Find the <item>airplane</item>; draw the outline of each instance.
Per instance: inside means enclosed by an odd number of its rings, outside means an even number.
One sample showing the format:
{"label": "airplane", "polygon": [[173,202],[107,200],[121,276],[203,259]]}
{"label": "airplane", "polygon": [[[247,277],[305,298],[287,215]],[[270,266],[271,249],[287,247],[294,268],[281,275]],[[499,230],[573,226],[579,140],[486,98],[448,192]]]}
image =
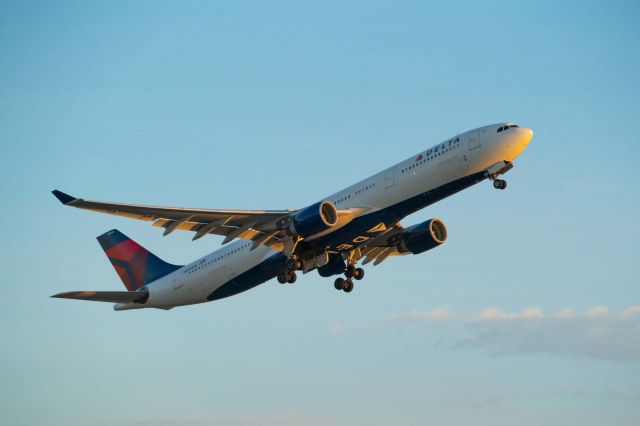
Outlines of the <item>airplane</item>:
{"label": "airplane", "polygon": [[507,182],[499,177],[513,168],[513,162],[526,148],[533,136],[533,130],[507,122],[482,127],[454,136],[384,170],[304,208],[293,210],[222,210],[162,207],[93,201],[76,198],[57,190],[51,191],[61,203],[67,206],[151,222],[153,226],[164,228],[164,237],[175,231],[193,231],[193,240],[212,234],[224,236],[223,247],[187,265],[176,265],[165,262],[117,230],[108,231],[97,239],[128,291],[76,291],[60,293],[51,297],[60,298],[112,302],[116,311],[145,308],[171,309],[175,307],[214,301],[246,291],[275,277],[281,284],[297,282],[297,272],[308,273],[316,269],[321,277],[340,276],[333,281],[335,289],[350,293],[354,288],[354,281],[363,279],[365,272],[357,263],[378,265],[391,256],[418,255],[441,245],[446,241],[448,232],[444,222],[436,217],[405,228],[399,222],[411,214],[487,179],[499,190],[505,190]]}

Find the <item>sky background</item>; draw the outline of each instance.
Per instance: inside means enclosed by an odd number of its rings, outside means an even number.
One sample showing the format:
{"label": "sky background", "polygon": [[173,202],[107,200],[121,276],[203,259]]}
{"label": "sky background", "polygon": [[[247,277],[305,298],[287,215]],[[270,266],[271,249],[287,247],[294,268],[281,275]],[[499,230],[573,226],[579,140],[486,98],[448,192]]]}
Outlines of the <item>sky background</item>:
{"label": "sky background", "polygon": [[[0,202],[2,206],[0,329],[0,425],[24,425],[374,425],[637,425],[640,421],[640,314],[638,127],[640,115],[640,3],[631,1],[477,2],[370,1],[188,2],[41,2],[1,0],[0,5]],[[124,288],[93,237],[116,227],[170,263],[186,263],[217,248],[222,239],[212,236],[191,243],[191,234],[177,232],[166,238],[146,223],[62,207],[49,192],[56,188],[89,199],[190,207],[256,209],[300,208],[460,132],[505,120],[534,129],[534,140],[506,176],[510,188],[498,192],[486,181],[403,220],[405,226],[438,216],[449,226],[448,243],[426,254],[393,259],[371,268],[352,294],[334,291],[332,281],[311,272],[292,287],[269,282],[241,295],[211,303],[165,311],[149,310],[114,312],[110,304],[49,299],[51,294],[69,290],[119,290]]]}

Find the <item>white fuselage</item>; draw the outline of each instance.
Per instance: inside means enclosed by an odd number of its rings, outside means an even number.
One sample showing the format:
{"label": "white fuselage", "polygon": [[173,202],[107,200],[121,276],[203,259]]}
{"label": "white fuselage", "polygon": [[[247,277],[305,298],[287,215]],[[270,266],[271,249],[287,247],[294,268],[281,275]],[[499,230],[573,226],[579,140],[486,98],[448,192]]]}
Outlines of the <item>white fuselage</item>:
{"label": "white fuselage", "polygon": [[[371,214],[466,176],[481,172],[493,173],[503,168],[506,163],[511,162],[526,148],[532,136],[532,130],[516,127],[497,133],[497,129],[505,124],[498,124],[480,128],[458,135],[417,154],[391,167],[323,199],[333,202],[338,209],[362,208],[363,214]],[[144,305],[128,303],[114,305],[116,310],[149,307],[168,309],[177,306],[208,302],[207,296],[236,277],[247,272],[279,252],[263,245],[251,251],[252,241],[237,240],[159,279],[148,286],[149,298]]]}

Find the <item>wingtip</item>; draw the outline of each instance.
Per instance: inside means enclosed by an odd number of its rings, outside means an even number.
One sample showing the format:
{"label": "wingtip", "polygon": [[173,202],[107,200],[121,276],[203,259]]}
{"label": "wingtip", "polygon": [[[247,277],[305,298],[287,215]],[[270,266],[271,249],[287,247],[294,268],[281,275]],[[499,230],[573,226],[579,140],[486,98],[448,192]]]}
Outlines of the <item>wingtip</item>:
{"label": "wingtip", "polygon": [[53,190],[52,193],[62,204],[66,205],[76,200],[76,198],[58,190]]}

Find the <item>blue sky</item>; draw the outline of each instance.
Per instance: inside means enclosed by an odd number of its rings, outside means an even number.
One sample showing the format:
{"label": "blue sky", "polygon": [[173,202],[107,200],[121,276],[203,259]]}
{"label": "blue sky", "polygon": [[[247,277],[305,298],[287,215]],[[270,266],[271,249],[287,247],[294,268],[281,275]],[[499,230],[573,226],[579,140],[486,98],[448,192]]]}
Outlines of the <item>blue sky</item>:
{"label": "blue sky", "polygon": [[[640,111],[640,7],[637,2],[134,2],[4,2],[0,2],[0,192],[4,216],[0,262],[4,295],[0,300],[0,423],[15,425],[156,425],[388,425],[637,424],[640,413],[640,298],[637,242],[640,238],[636,127]],[[292,287],[270,282],[228,300],[169,311],[113,312],[110,305],[48,299],[50,294],[75,289],[114,290],[122,287],[94,237],[115,226],[169,262],[185,263],[217,248],[221,240],[213,236],[191,243],[191,235],[175,233],[168,237],[144,223],[61,207],[48,191],[57,188],[87,198],[128,202],[216,208],[276,209],[301,207],[453,135],[478,126],[509,120],[534,129],[534,139],[507,177],[509,189],[497,192],[486,182],[405,219],[407,225],[438,216],[449,226],[449,242],[436,250],[367,268],[367,278],[350,295],[334,291],[331,281],[310,273]]]}

